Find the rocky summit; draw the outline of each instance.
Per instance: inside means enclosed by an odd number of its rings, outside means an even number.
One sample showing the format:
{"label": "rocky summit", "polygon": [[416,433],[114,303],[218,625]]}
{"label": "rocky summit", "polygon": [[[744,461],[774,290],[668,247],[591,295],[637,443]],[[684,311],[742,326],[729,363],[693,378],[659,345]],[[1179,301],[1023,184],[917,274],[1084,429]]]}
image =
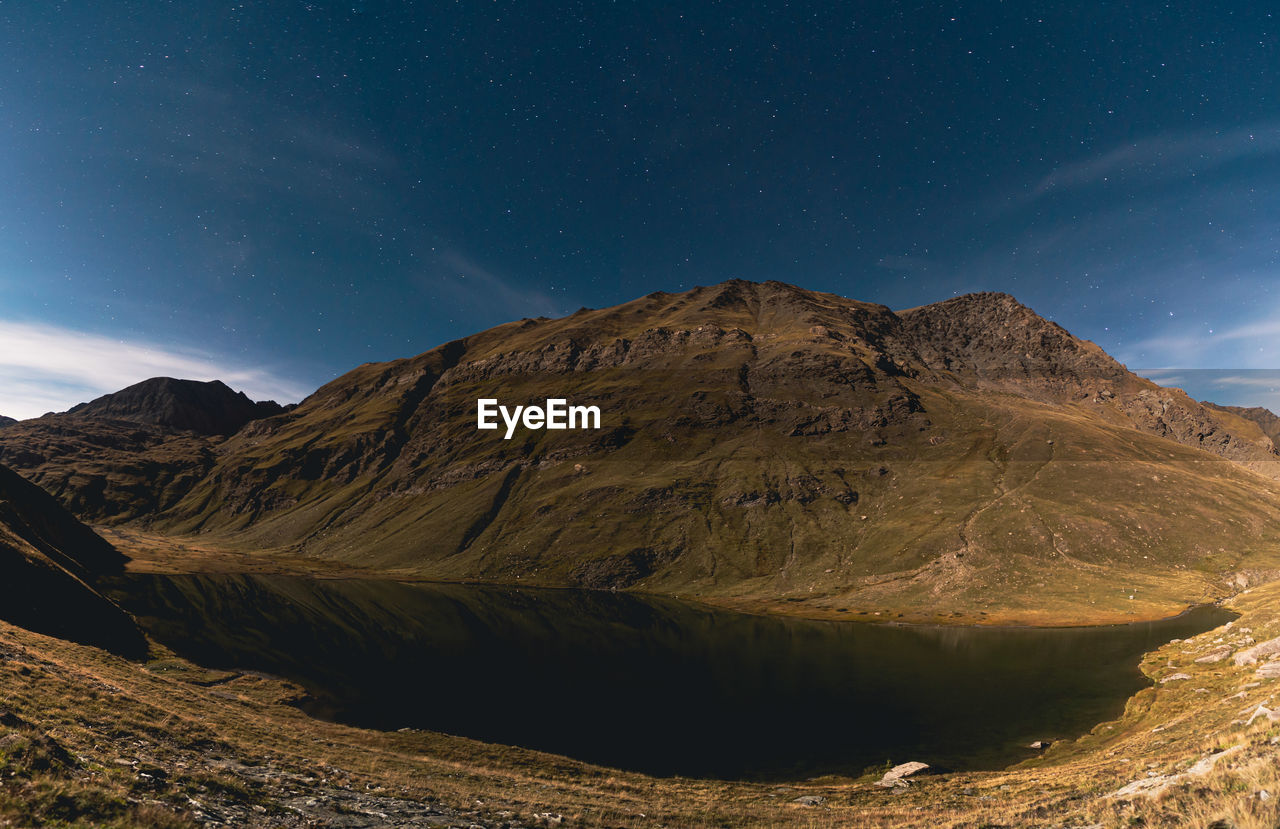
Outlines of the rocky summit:
{"label": "rocky summit", "polygon": [[14,468],[52,494],[83,519],[107,523],[148,519],[182,496],[212,466],[212,447],[253,420],[282,412],[284,408],[271,401],[255,402],[218,381],[204,382],[166,378],[154,378],[61,412],[13,423],[4,427],[4,440],[0,442],[0,462]]}
{"label": "rocky summit", "polygon": [[[401,360],[360,366],[316,391],[296,408],[249,420],[225,439],[212,428],[179,432],[160,391],[130,394],[9,427],[0,434],[0,456],[88,518],[216,539],[244,550],[281,549],[386,573],[511,583],[640,590],[689,595],[727,606],[824,615],[877,612],[895,617],[1038,621],[1092,621],[1162,615],[1280,567],[1280,494],[1276,445],[1259,418],[1205,404],[1136,376],[1105,353],[1003,294],[973,294],[903,311],[776,283],[730,282],[677,294],[656,293],[616,307],[509,323]],[[553,397],[600,408],[599,429],[477,429],[477,401],[540,405]],[[69,430],[94,450],[63,451]]]}
{"label": "rocky summit", "polygon": [[282,412],[283,408],[273,401],[253,402],[242,392],[235,392],[219,380],[205,382],[159,377],[147,380],[72,408],[65,414],[83,419],[118,420],[160,426],[176,431],[185,431],[205,435],[231,435],[250,421]]}

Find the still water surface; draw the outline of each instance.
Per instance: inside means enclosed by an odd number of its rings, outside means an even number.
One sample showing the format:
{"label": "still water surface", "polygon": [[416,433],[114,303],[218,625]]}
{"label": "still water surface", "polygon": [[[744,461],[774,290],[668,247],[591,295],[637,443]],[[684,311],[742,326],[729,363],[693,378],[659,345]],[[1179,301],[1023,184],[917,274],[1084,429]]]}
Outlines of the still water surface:
{"label": "still water surface", "polygon": [[117,595],[157,640],[206,666],[261,671],[289,678],[309,689],[313,714],[379,729],[422,728],[555,752],[588,761],[655,774],[784,780],[826,773],[859,773],[869,766],[915,759],[949,769],[998,768],[1032,755],[1027,743],[1076,736],[1122,712],[1126,698],[1149,683],[1137,669],[1141,655],[1173,638],[1187,637],[1227,622],[1231,613],[1202,607],[1175,619],[1123,626],[1065,629],[909,627],[760,617],[714,610],[666,599],[610,593],[267,576],[138,576],[125,579]]}

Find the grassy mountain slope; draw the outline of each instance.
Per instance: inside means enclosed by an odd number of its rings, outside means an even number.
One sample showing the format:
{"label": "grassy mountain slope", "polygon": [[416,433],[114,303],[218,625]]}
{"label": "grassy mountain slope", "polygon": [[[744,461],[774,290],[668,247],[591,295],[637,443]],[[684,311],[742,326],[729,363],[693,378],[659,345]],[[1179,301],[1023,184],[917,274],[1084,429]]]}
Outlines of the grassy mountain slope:
{"label": "grassy mountain slope", "polygon": [[63,509],[54,499],[10,470],[0,466],[0,616],[10,622],[54,636],[107,648],[133,657],[145,654],[146,644],[130,617],[89,586],[100,576],[123,570],[124,559],[117,551]]}
{"label": "grassy mountain slope", "polygon": [[[675,295],[654,294],[617,307],[504,325],[408,359],[362,366],[325,386],[289,413],[253,422],[217,448],[212,470],[156,522],[170,533],[214,532],[247,549],[294,544],[307,554],[403,575],[689,593],[726,605],[805,612],[1063,621],[1154,615],[1224,592],[1226,579],[1250,579],[1280,566],[1280,487],[1272,480],[1277,450],[1258,424],[1138,378],[1101,351],[1001,294],[977,294],[903,312],[774,283],[734,282]],[[474,427],[478,396],[514,406],[556,397],[602,407],[605,427],[598,431],[517,430],[513,440]]]}
{"label": "grassy mountain slope", "polygon": [[145,519],[176,502],[213,466],[213,446],[252,420],[283,411],[275,402],[255,403],[217,381],[206,382],[153,378],[62,412],[7,425],[0,438],[0,462],[14,468],[52,494],[82,519],[110,524]]}

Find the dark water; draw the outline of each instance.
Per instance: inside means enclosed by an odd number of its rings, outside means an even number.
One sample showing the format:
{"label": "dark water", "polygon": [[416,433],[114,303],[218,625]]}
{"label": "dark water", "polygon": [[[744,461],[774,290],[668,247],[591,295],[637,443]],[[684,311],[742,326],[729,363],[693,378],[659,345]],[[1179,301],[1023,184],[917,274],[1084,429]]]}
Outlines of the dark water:
{"label": "dark water", "polygon": [[859,773],[870,765],[917,760],[950,769],[997,768],[1025,758],[1031,741],[1076,736],[1122,711],[1126,698],[1148,683],[1137,670],[1140,655],[1172,639],[1196,634],[1233,618],[1225,611],[1202,607],[1173,620],[1124,626],[1066,629],[900,627],[755,617],[627,594],[252,576],[131,576],[118,595],[155,638],[202,665],[267,672],[296,680],[314,696],[311,711],[342,721],[380,729],[422,728],[550,751],[593,762],[651,773],[730,778],[785,779],[828,773]]}

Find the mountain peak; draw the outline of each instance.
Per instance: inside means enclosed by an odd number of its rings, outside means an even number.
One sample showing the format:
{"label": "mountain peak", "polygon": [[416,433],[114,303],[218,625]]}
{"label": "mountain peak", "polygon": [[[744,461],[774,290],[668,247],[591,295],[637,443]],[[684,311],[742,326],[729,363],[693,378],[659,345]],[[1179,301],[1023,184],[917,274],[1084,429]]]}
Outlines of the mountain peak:
{"label": "mountain peak", "polygon": [[898,312],[927,366],[931,369],[963,373],[994,381],[1013,380],[1057,384],[1067,381],[1077,383],[1128,383],[1130,376],[1126,369],[1095,344],[1075,337],[1056,323],[1046,319],[1008,294],[999,292],[977,292]]}
{"label": "mountain peak", "polygon": [[174,429],[210,435],[234,433],[250,421],[278,413],[282,408],[273,402],[255,403],[242,392],[236,392],[219,380],[205,382],[164,377],[155,377],[71,408],[66,414],[81,417],[107,418],[159,425]]}
{"label": "mountain peak", "polygon": [[[1249,549],[1273,549],[1280,534],[1280,487],[1253,473],[1276,474],[1274,443],[1242,414],[1227,415],[1131,374],[1103,351],[1002,293],[974,293],[903,311],[775,282],[730,281],[550,320],[513,322],[450,342],[413,357],[362,366],[326,384],[295,409],[218,438],[254,415],[255,404],[221,384],[155,378],[56,417],[28,421],[0,430],[0,462],[11,464],[83,516],[108,523],[138,520],[161,531],[227,533],[240,546],[289,547],[356,565],[437,578],[696,593],[742,607],[763,607],[783,595],[832,615],[850,607],[937,602],[966,613],[1028,573],[1046,596],[1070,596],[1083,576],[1100,585],[1167,572],[1165,609],[1213,588],[1183,576],[1235,564],[1205,559],[1202,538],[1215,532]],[[508,438],[477,428],[478,400],[524,405],[555,397],[602,410],[600,428],[550,430],[528,423]],[[204,429],[207,435],[134,426],[141,421]],[[191,420],[229,411],[235,416],[224,426]],[[1116,593],[1107,613],[1128,614],[1134,607]],[[1258,516],[1246,528],[1237,515]]]}

